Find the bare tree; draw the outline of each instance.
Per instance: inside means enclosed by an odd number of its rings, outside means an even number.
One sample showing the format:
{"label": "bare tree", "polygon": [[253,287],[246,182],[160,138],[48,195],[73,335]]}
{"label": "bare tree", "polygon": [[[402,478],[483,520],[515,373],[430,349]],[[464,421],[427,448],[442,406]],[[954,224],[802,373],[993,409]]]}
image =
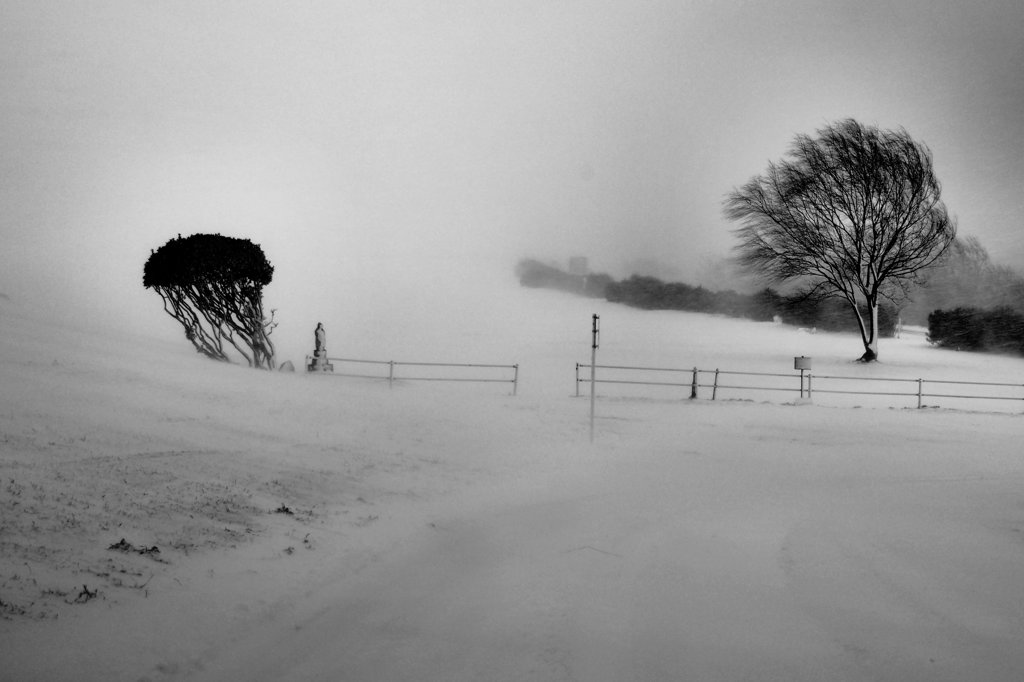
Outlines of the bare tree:
{"label": "bare tree", "polygon": [[736,231],[740,242],[736,248],[740,263],[777,283],[798,282],[810,293],[839,297],[848,302],[858,321],[864,347],[863,361],[874,361],[878,355],[878,307],[880,298],[899,299],[918,277],[918,273],[936,261],[955,238],[956,226],[940,198],[941,188],[934,174],[930,149],[912,139],[905,130],[887,131],[849,119],[819,129],[816,137],[797,135],[786,159],[770,163],[766,172],[729,194],[725,202],[725,216],[742,224]]}
{"label": "bare tree", "polygon": [[162,298],[165,311],[183,325],[186,337],[200,353],[214,359],[230,362],[229,348],[234,348],[251,367],[274,369],[274,347],[269,337],[275,325],[273,311],[269,318],[265,316],[262,301],[262,288],[271,281],[273,269],[260,247],[248,240],[207,234],[196,234],[185,238],[179,236],[152,253],[145,265],[143,283],[146,288],[153,288]]}

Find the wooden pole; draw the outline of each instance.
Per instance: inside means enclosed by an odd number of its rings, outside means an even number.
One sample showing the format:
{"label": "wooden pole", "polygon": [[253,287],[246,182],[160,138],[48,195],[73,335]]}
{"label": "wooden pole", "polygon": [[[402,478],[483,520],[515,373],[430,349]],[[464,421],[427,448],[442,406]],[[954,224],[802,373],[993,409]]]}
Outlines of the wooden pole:
{"label": "wooden pole", "polygon": [[598,347],[599,333],[599,316],[593,313],[592,320],[592,350],[591,365],[590,388],[590,426],[589,431],[591,444],[594,440],[595,403],[596,391],[596,385],[595,381],[596,369],[596,351]]}

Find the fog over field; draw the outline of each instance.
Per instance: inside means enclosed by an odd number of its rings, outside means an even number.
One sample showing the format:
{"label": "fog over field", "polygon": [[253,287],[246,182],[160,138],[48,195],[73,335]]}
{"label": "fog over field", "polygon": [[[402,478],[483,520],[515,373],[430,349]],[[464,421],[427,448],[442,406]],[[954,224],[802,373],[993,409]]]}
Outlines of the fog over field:
{"label": "fog over field", "polygon": [[711,276],[734,242],[720,209],[724,195],[783,155],[794,136],[847,116],[885,128],[903,127],[932,148],[946,203],[964,235],[976,235],[999,262],[1024,267],[1024,245],[1019,238],[1024,164],[1020,40],[1024,11],[1016,0],[975,3],[923,0],[815,3],[797,0],[767,4],[726,2],[307,2],[300,7],[271,1],[146,3],[3,0],[0,73],[0,291],[53,314],[88,319],[100,327],[181,334],[139,282],[148,253],[179,233],[214,232],[253,239],[277,268],[266,297],[279,311],[282,355],[305,353],[307,336],[320,318],[332,328],[373,327],[373,309],[413,295],[429,309],[452,281],[471,282],[480,263],[504,273],[521,257],[589,256],[592,268],[623,278],[640,261],[694,283]]}

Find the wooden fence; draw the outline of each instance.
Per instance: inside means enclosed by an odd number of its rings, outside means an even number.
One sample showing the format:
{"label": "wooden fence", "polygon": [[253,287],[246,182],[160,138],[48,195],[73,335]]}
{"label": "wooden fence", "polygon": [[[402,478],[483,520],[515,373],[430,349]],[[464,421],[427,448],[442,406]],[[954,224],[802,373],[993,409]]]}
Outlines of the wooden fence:
{"label": "wooden fence", "polygon": [[[718,399],[724,394],[731,398],[744,397],[749,392],[776,392],[796,394],[809,400],[819,394],[881,396],[908,398],[907,403],[918,408],[934,407],[933,399],[951,400],[1024,401],[1024,384],[912,378],[817,375],[810,372],[798,373],[771,373],[683,368],[667,368],[605,365],[594,365],[594,384],[608,384],[652,386],[681,388],[686,397]],[[590,383],[590,363],[576,363],[576,395],[580,396],[580,386]]]}
{"label": "wooden fence", "polygon": [[[512,396],[517,394],[518,384],[519,365],[425,362],[411,362],[388,360],[371,360],[329,357],[325,359],[332,367],[331,375],[335,376],[387,380],[390,388],[397,381],[462,382],[487,383],[510,383]],[[343,370],[347,367],[359,367],[370,368],[365,371],[333,371],[334,364]],[[306,356],[306,365],[308,368],[314,358]],[[404,368],[417,368],[414,372],[408,373],[404,372]],[[373,372],[374,367],[379,371]]]}

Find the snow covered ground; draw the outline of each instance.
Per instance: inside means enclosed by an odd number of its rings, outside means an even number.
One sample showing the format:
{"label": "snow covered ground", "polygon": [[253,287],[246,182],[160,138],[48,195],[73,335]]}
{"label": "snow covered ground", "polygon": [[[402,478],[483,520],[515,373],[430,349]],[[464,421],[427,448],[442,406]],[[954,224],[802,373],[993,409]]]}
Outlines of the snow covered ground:
{"label": "snow covered ground", "polygon": [[[257,371],[205,361],[182,340],[69,327],[45,321],[15,301],[0,300],[0,676],[4,680],[929,680],[1018,680],[1024,678],[1024,477],[1019,403],[910,409],[916,401],[885,396],[816,396],[813,405],[764,391],[689,402],[686,391],[653,387],[610,388],[597,402],[595,442],[588,442],[589,400],[575,397],[574,364],[590,359],[590,314],[601,314],[599,363],[791,373],[794,355],[813,356],[817,374],[1021,382],[1024,360],[933,350],[918,333],[882,342],[879,364],[859,365],[857,338],[700,315],[639,311],[553,292],[522,289],[511,282],[492,291],[401,304],[327,334],[331,355],[402,360],[520,364],[518,396],[501,384],[399,383]],[[282,357],[302,366],[298,342],[278,344]]]}

